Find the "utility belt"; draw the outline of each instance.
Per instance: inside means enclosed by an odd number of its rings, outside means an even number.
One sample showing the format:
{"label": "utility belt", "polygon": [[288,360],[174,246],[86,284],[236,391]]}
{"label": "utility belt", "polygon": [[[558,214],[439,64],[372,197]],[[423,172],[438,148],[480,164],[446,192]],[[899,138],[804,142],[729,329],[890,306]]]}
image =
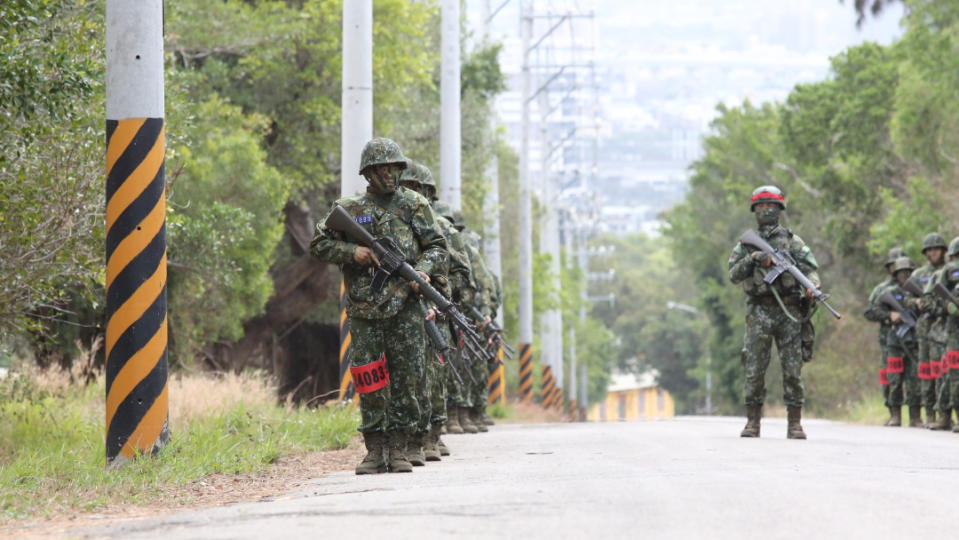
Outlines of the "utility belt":
{"label": "utility belt", "polygon": [[[753,296],[748,297],[747,303],[768,306],[774,306],[778,307],[778,303],[775,296],[771,295]],[[782,296],[781,298],[784,305],[792,307],[799,306],[803,299],[799,296],[790,295],[792,296]]]}

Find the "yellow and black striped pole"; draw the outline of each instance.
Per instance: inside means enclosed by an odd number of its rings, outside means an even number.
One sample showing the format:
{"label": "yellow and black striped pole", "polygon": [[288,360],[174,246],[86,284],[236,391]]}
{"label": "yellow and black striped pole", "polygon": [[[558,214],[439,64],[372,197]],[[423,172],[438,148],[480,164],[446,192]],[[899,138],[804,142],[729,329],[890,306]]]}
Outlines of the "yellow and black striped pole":
{"label": "yellow and black striped pole", "polygon": [[520,400],[525,403],[529,403],[532,399],[532,353],[531,343],[521,343],[519,346],[519,388]]}
{"label": "yellow and black striped pole", "polygon": [[168,440],[167,335],[165,207],[162,0],[143,0],[139,2],[108,0],[106,4],[107,117],[106,126],[106,297],[106,456],[109,464],[118,465],[134,455],[157,452]]}
{"label": "yellow and black striped pole", "polygon": [[553,378],[551,366],[544,364],[541,369],[540,394],[541,407],[548,408],[551,406],[554,396],[553,392],[555,388],[555,382]]}
{"label": "yellow and black striped pole", "polygon": [[488,404],[493,405],[497,403],[501,403],[505,401],[505,371],[503,350],[501,347],[497,349],[497,358],[499,361],[495,370],[491,372],[488,379],[489,393]]}
{"label": "yellow and black striped pole", "polygon": [[354,390],[351,375],[349,369],[350,360],[351,340],[349,321],[346,311],[346,295],[345,284],[341,281],[340,296],[340,341],[339,364],[339,374],[340,378],[339,397],[340,400],[348,400],[353,396]]}

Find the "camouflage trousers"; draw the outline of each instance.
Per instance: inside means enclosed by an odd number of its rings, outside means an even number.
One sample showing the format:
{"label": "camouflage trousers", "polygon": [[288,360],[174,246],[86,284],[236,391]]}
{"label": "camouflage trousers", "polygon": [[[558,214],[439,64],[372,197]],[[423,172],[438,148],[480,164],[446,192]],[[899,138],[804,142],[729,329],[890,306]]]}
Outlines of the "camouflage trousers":
{"label": "camouflage trousers", "polygon": [[[470,368],[466,363],[462,361],[462,354],[460,350],[449,351],[449,356],[446,362],[452,362],[454,366],[448,366],[446,377],[446,383],[447,395],[446,402],[448,407],[462,407],[467,408],[471,406],[470,395],[469,391],[471,380],[467,372]],[[462,379],[462,383],[456,377],[453,372],[454,367]]]}
{"label": "camouflage trousers", "polygon": [[[947,367],[942,367],[942,376],[936,406],[936,410],[943,411],[952,408],[959,410],[959,371],[949,369]],[[951,331],[947,345],[943,350],[943,360],[948,351],[954,351],[959,350],[959,337]],[[943,361],[943,366],[947,363]]]}
{"label": "camouflage trousers", "polygon": [[[426,419],[426,429],[429,429],[430,424],[441,424],[447,421],[447,371],[449,367],[438,351],[434,347],[428,340],[427,344],[426,369],[426,385],[428,389],[429,409],[425,415]],[[449,344],[451,337],[446,324],[437,324],[440,330]]]}
{"label": "camouflage trousers", "polygon": [[744,400],[746,405],[763,405],[766,396],[765,376],[770,360],[772,345],[774,341],[779,354],[783,377],[783,401],[788,406],[802,406],[804,402],[804,391],[801,379],[802,358],[801,323],[790,321],[778,305],[769,306],[755,303],[747,303],[746,326],[742,356],[745,371]]}
{"label": "camouflage trousers", "polygon": [[[938,400],[938,394],[941,388],[943,379],[941,378],[920,379],[920,401],[922,406],[927,407],[935,407]],[[945,353],[945,345],[926,338],[919,341],[919,357],[921,362],[939,362]]]}
{"label": "camouflage trousers", "polygon": [[[881,355],[880,362],[880,370],[885,370],[887,365],[888,352],[888,348],[885,341],[881,339],[879,343]],[[881,384],[884,405],[890,408],[889,399],[889,384]]]}
{"label": "camouflage trousers", "polygon": [[[910,339],[903,340],[897,337],[894,330],[889,336],[887,346],[888,351],[887,376],[889,383],[889,390],[888,405],[892,407],[900,407],[904,405],[911,407],[919,407],[921,402],[920,393],[920,381],[918,377],[918,361],[919,355],[917,341]],[[902,372],[894,372],[891,368],[894,358],[902,364]]]}
{"label": "camouflage trousers", "polygon": [[489,372],[488,363],[484,360],[475,360],[471,366],[471,370],[476,382],[470,384],[470,396],[471,408],[480,409],[485,409],[488,403],[489,397],[489,387],[488,383],[489,377]]}
{"label": "camouflage trousers", "polygon": [[426,338],[422,315],[415,301],[408,301],[394,317],[383,319],[350,318],[352,346],[350,362],[353,367],[362,366],[377,360],[381,354],[385,354],[390,384],[381,389],[360,395],[361,426],[357,429],[362,432],[415,431],[421,416],[421,406],[417,398],[421,394],[420,387],[424,378],[424,361],[426,353]]}

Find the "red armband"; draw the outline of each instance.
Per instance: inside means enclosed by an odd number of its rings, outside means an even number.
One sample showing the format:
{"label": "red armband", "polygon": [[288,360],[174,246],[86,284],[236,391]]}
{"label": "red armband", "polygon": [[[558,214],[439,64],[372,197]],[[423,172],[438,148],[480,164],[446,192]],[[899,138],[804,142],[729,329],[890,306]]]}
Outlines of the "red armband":
{"label": "red armband", "polygon": [[930,364],[930,374],[932,379],[940,379],[942,374],[941,368],[942,366],[942,361],[931,361]]}
{"label": "red armband", "polygon": [[390,381],[386,361],[385,352],[376,360],[366,365],[350,367],[351,375],[355,389],[360,394],[370,393],[381,389],[389,385]]}
{"label": "red armband", "polygon": [[903,373],[904,369],[903,357],[887,357],[887,373]]}
{"label": "red armband", "polygon": [[947,365],[949,370],[959,370],[959,350],[949,350],[946,354]]}
{"label": "red armband", "polygon": [[931,380],[931,368],[929,362],[920,362],[918,368],[918,376],[920,380]]}
{"label": "red armband", "polygon": [[887,369],[885,368],[880,368],[879,373],[880,381],[881,385],[886,386],[890,385],[890,383],[887,377]]}

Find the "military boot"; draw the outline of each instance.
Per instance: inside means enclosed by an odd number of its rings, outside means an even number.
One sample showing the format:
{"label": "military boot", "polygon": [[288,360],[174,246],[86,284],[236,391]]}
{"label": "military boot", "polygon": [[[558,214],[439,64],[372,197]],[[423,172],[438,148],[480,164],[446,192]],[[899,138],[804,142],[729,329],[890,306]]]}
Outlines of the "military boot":
{"label": "military boot", "polygon": [[482,412],[482,416],[481,419],[484,424],[488,426],[492,426],[495,425],[495,421],[488,415],[486,409],[484,408]]}
{"label": "military boot", "polygon": [[470,409],[465,407],[459,407],[457,416],[459,420],[460,425],[465,433],[473,434],[478,433],[478,428],[472,422],[470,418]]}
{"label": "military boot", "polygon": [[885,425],[892,427],[900,427],[902,422],[901,415],[901,406],[894,406],[890,408],[891,416],[889,420]]}
{"label": "military boot", "polygon": [[425,438],[424,453],[426,461],[441,461],[441,456],[440,451],[437,445],[439,438],[440,424],[436,423],[431,425],[430,431],[427,433]]}
{"label": "military boot", "polygon": [[924,426],[926,428],[931,428],[936,422],[936,412],[934,408],[930,406],[926,406],[926,416]]}
{"label": "military boot", "polygon": [[788,422],[787,427],[787,439],[806,439],[806,435],[804,432],[800,422],[801,418],[801,407],[797,406],[787,406],[787,418]]}
{"label": "military boot", "polygon": [[887,406],[890,416],[888,420],[882,425],[887,426],[891,426],[894,419],[893,407],[889,406]]}
{"label": "military boot", "polygon": [[746,408],[747,423],[741,433],[741,437],[755,438],[760,436],[760,422],[762,415],[762,405],[747,405]]}
{"label": "military boot", "polygon": [[424,450],[424,439],[425,433],[418,432],[408,436],[406,451],[407,460],[414,466],[425,466],[426,458]]}
{"label": "military boot", "polygon": [[936,430],[951,430],[952,426],[951,415],[951,409],[947,409],[940,412],[938,416],[938,421],[929,429]]}
{"label": "military boot", "polygon": [[408,437],[407,433],[400,431],[393,431],[388,433],[389,438],[388,445],[388,454],[389,470],[394,473],[403,472],[412,472],[413,468],[406,455]]}
{"label": "military boot", "polygon": [[376,474],[386,472],[387,468],[387,463],[384,457],[385,444],[387,439],[386,434],[379,432],[363,433],[364,443],[368,452],[362,461],[356,468],[355,472],[357,475],[370,474]]}
{"label": "military boot", "polygon": [[469,413],[470,420],[479,432],[488,432],[488,428],[483,420],[482,421],[483,412],[481,408],[474,408],[469,410],[470,414]]}
{"label": "military boot", "polygon": [[449,449],[441,438],[438,438],[437,443],[437,447],[439,451],[441,456],[449,456],[451,453]]}
{"label": "military boot", "polygon": [[448,407],[446,429],[448,434],[462,434],[464,431],[460,423],[458,413],[460,408],[456,407]]}
{"label": "military boot", "polygon": [[922,427],[921,410],[920,406],[909,406],[909,422],[908,427]]}

